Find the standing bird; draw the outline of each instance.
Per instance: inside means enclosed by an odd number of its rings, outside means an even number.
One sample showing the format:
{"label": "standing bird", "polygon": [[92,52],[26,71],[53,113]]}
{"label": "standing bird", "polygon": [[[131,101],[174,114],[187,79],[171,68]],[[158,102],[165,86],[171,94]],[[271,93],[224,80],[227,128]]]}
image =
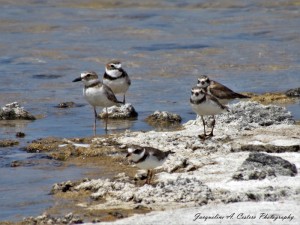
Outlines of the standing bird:
{"label": "standing bird", "polygon": [[123,94],[123,104],[125,104],[125,95],[128,89],[131,84],[131,81],[128,75],[125,70],[123,70],[122,66],[120,61],[113,60],[106,64],[105,71],[103,78],[103,83],[111,88],[112,90],[115,94],[119,94],[119,93]]}
{"label": "standing bird", "polygon": [[[94,129],[94,134],[96,134],[96,122],[97,116],[96,107],[109,107],[115,105],[119,105],[121,102],[118,101],[113,92],[109,87],[99,81],[97,73],[93,71],[89,71],[87,72],[83,72],[80,77],[73,80],[73,82],[83,81],[84,85],[83,91],[83,95],[84,97],[93,108],[94,110],[94,126],[93,131]],[[107,125],[108,115],[106,110],[106,112],[107,116],[106,121],[105,131],[107,131]]]}
{"label": "standing bird", "polygon": [[147,177],[145,185],[146,184],[150,184],[153,174],[153,169],[162,165],[166,160],[169,154],[173,154],[175,152],[168,151],[164,152],[158,149],[150,147],[132,146],[134,147],[128,148],[128,154],[125,156],[130,158],[136,165],[138,168],[147,170]]}
{"label": "standing bird", "polygon": [[205,75],[201,75],[198,79],[198,81],[197,86],[205,89],[205,90],[208,94],[212,95],[218,99],[222,104],[226,104],[230,101],[237,98],[249,98],[249,97],[235,92],[220,83],[217,82],[213,80],[211,80]]}
{"label": "standing bird", "polygon": [[[195,112],[199,115],[200,115],[203,123],[204,129],[204,134],[198,136],[202,139],[206,139],[206,137],[210,137],[213,136],[213,132],[215,124],[215,115],[227,111],[229,111],[228,107],[227,107],[223,105],[213,96],[207,93],[203,88],[197,87],[192,87],[191,92],[190,103],[193,110]],[[212,129],[209,135],[206,134],[205,123],[203,116],[205,116],[206,115],[211,115],[213,116]]]}

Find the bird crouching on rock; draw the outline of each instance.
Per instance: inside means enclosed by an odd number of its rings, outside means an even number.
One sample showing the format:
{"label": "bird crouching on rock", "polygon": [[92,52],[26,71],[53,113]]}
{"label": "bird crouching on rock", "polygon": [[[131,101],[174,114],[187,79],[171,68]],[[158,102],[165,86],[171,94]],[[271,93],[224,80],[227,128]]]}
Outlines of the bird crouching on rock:
{"label": "bird crouching on rock", "polygon": [[123,94],[123,104],[125,104],[125,95],[131,84],[131,81],[127,73],[122,67],[121,61],[113,60],[106,64],[104,76],[103,74],[103,83],[111,88],[114,93],[117,94]]}
{"label": "bird crouching on rock", "polygon": [[174,152],[170,151],[165,151],[165,152],[155,148],[149,147],[133,146],[128,148],[128,153],[125,158],[129,158],[138,168],[142,169],[147,170],[147,176],[145,184],[151,184],[151,182],[153,175],[153,169],[163,165],[163,164],[167,159],[167,158],[170,154],[174,154]]}

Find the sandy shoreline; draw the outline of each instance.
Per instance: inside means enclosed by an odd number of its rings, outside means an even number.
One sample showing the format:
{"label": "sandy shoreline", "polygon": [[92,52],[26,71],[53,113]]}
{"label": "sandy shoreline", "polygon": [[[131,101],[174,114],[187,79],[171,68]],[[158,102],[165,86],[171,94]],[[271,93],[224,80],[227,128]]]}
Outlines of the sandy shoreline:
{"label": "sandy shoreline", "polygon": [[[300,164],[300,126],[295,124],[290,113],[285,108],[272,105],[266,106],[252,102],[241,102],[230,106],[231,113],[218,115],[214,138],[203,141],[197,137],[203,130],[201,121],[190,121],[183,125],[182,129],[165,132],[152,131],[146,132],[135,132],[127,131],[121,134],[115,134],[99,137],[55,140],[49,139],[45,142],[37,141],[28,145],[27,151],[34,151],[42,149],[56,159],[65,160],[72,158],[92,158],[100,163],[106,162],[106,166],[114,168],[120,173],[113,179],[100,178],[96,179],[86,179],[79,181],[68,181],[56,184],[52,187],[52,192],[56,198],[69,199],[74,202],[76,210],[72,211],[74,217],[59,219],[45,215],[35,218],[27,218],[23,223],[35,221],[56,224],[83,222],[102,222],[98,224],[159,224],[163,223],[180,224],[242,224],[272,224],[299,224],[300,180],[299,172]],[[128,146],[133,144],[153,147],[166,151],[171,150],[175,152],[157,172],[154,184],[141,186],[141,181],[137,180],[136,169],[130,165],[124,157]],[[202,219],[208,216],[218,215],[225,217],[217,219]],[[273,214],[273,217],[264,219],[261,213]],[[204,216],[194,220],[197,213]],[[85,216],[74,219],[76,214]],[[252,218],[240,218],[246,215]],[[277,214],[277,219],[272,218]]]}
{"label": "sandy shoreline", "polygon": [[[165,151],[170,150],[175,152],[162,167],[163,172],[157,174],[155,186],[136,186],[126,174],[121,174],[119,180],[112,185],[111,181],[95,180],[81,183],[77,186],[77,190],[90,190],[97,187],[90,196],[107,200],[103,203],[85,207],[92,209],[99,209],[119,207],[131,208],[140,205],[156,210],[166,210],[162,212],[155,212],[145,215],[141,215],[115,222],[117,224],[159,224],[160,219],[170,218],[163,222],[169,222],[173,224],[187,224],[182,221],[181,212],[189,213],[186,220],[192,222],[191,216],[203,209],[208,214],[212,208],[214,213],[230,212],[234,213],[238,209],[245,213],[249,213],[258,216],[260,212],[276,213],[285,216],[289,212],[295,217],[290,221],[280,221],[288,223],[299,221],[298,215],[299,203],[300,179],[299,175],[293,176],[268,175],[264,178],[259,177],[242,180],[233,179],[233,176],[249,156],[249,152],[258,152],[262,149],[268,155],[279,157],[295,165],[299,171],[300,165],[299,147],[300,143],[300,127],[293,124],[290,114],[283,108],[275,106],[263,106],[257,103],[243,102],[231,106],[231,114],[218,116],[215,137],[204,142],[197,137],[202,128],[200,121],[188,121],[182,130],[170,132],[127,132],[116,138],[117,143],[127,146],[134,144],[155,147]],[[262,222],[256,219],[247,221],[251,224]],[[270,224],[282,224],[277,221],[265,220]],[[207,224],[215,224],[216,221],[207,221]],[[217,223],[221,224],[225,221],[220,219]],[[236,224],[241,223],[238,218]],[[229,222],[235,224],[234,220]]]}
{"label": "sandy shoreline", "polygon": [[[157,211],[142,215],[135,215],[131,217],[112,222],[102,222],[98,224],[111,225],[140,224],[175,224],[179,225],[192,224],[203,224],[208,225],[225,224],[238,225],[242,224],[249,225],[262,224],[295,225],[299,223],[299,201],[283,201],[279,202],[262,202],[258,203],[252,202],[245,202],[226,204],[212,204],[200,207],[186,208],[163,211]],[[86,225],[96,224],[94,223],[86,223]]]}

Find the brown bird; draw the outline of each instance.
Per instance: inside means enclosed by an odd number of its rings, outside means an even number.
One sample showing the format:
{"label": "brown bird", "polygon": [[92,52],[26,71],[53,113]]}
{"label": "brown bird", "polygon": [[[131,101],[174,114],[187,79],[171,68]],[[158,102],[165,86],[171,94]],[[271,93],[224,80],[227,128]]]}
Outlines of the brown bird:
{"label": "brown bird", "polygon": [[205,75],[201,75],[198,79],[198,81],[197,86],[203,88],[209,94],[215,97],[219,100],[220,103],[225,104],[226,104],[232,100],[238,98],[249,98],[249,97],[235,92],[218,82],[217,81],[211,80]]}

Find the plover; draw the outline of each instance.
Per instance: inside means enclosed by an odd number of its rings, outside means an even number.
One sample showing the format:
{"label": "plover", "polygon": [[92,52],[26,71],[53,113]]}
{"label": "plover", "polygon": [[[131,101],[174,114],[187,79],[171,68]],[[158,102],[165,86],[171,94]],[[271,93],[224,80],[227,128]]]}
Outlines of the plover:
{"label": "plover", "polygon": [[153,169],[162,165],[166,160],[169,154],[173,154],[175,152],[169,151],[165,152],[155,148],[149,147],[133,146],[129,148],[128,149],[128,153],[125,157],[129,157],[136,165],[138,168],[147,170],[147,177],[145,185],[146,184],[150,184],[153,174]]}
{"label": "plover", "polygon": [[205,89],[205,91],[211,95],[212,95],[218,99],[220,103],[225,104],[226,104],[230,101],[237,98],[249,98],[249,97],[235,92],[218,82],[213,80],[211,80],[205,75],[201,75],[198,79],[198,81],[197,86]]}
{"label": "plover", "polygon": [[[96,134],[96,122],[97,116],[96,107],[104,107],[106,108],[115,105],[119,105],[121,102],[117,100],[117,99],[112,90],[98,79],[98,75],[93,71],[89,71],[87,72],[82,72],[80,76],[72,81],[74,82],[83,81],[84,85],[83,91],[83,95],[84,97],[87,101],[93,107],[94,111],[94,134]],[[105,129],[107,132],[107,119],[109,118],[106,118],[106,124]]]}
{"label": "plover", "polygon": [[103,83],[111,88],[115,94],[123,94],[123,102],[125,105],[125,95],[128,89],[131,84],[131,81],[126,71],[123,69],[120,61],[113,60],[106,64],[105,71],[105,72],[103,76]]}
{"label": "plover", "polygon": [[[197,87],[192,87],[191,92],[190,103],[193,110],[195,112],[201,117],[203,124],[204,130],[204,134],[198,136],[202,139],[213,136],[213,132],[215,124],[215,115],[227,111],[229,111],[228,107],[227,107],[223,105],[213,96],[207,93],[203,88]],[[205,123],[203,116],[205,116],[206,115],[211,115],[213,116],[212,129],[209,135],[206,134]]]}

